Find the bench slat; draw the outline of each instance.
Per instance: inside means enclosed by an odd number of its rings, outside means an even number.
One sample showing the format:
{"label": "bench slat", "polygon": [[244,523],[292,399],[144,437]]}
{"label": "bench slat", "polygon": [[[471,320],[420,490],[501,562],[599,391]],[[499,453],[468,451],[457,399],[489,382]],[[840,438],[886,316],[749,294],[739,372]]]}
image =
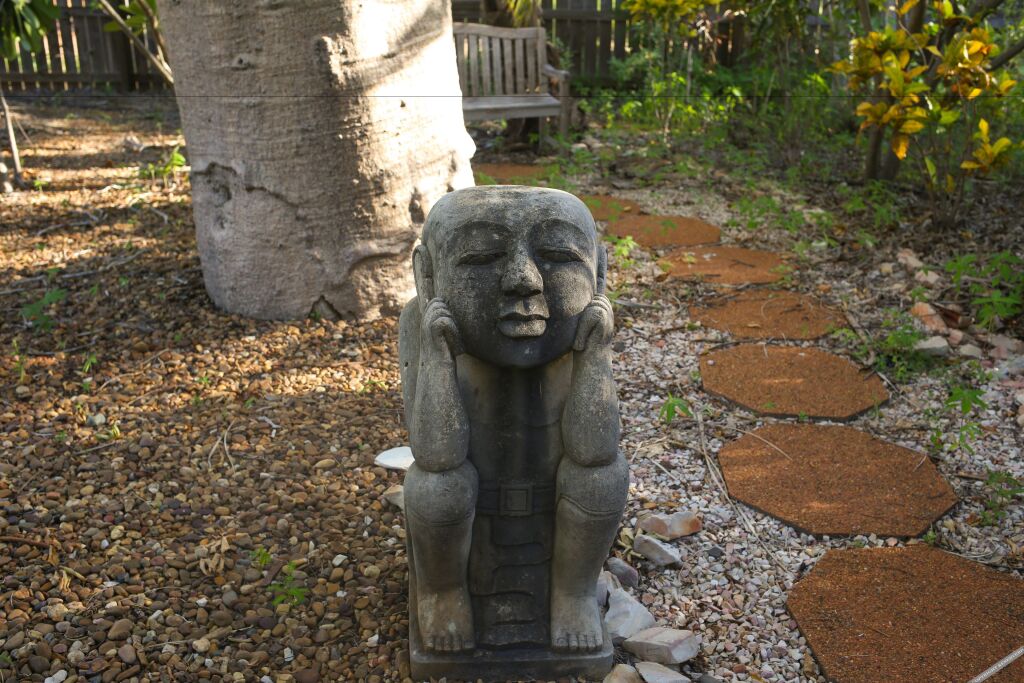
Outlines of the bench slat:
{"label": "bench slat", "polygon": [[524,48],[524,41],[520,40],[514,41],[516,73],[516,93],[525,93],[527,90],[525,75]]}
{"label": "bench slat", "polygon": [[492,55],[489,49],[489,39],[485,36],[480,36],[480,68],[482,80],[482,89],[479,94],[485,96],[494,94],[491,84],[491,59]]}
{"label": "bench slat", "polygon": [[492,94],[497,95],[501,95],[506,94],[502,84],[502,71],[501,67],[502,63],[501,43],[501,39],[496,37],[489,37],[488,39],[490,58],[492,69],[492,75],[493,87]]}
{"label": "bench slat", "polygon": [[541,116],[557,116],[560,111],[561,104],[555,97],[548,95],[527,95],[523,96],[508,96],[463,98],[464,119],[468,121],[519,118],[531,118]]}
{"label": "bench slat", "polygon": [[526,53],[526,92],[532,92],[536,87],[538,83],[538,66],[536,62],[537,54],[536,38],[530,38],[525,41]]}
{"label": "bench slat", "polygon": [[469,62],[469,87],[468,89],[470,96],[477,96],[482,94],[479,89],[478,35],[469,35],[469,48],[468,52]]}
{"label": "bench slat", "polygon": [[504,88],[501,94],[508,95],[512,95],[516,93],[514,74],[514,63],[513,40],[508,38],[501,39],[502,51],[502,60],[504,67]]}
{"label": "bench slat", "polygon": [[468,88],[467,75],[467,47],[468,37],[462,33],[455,36],[456,58],[457,61],[460,85],[464,95],[469,95],[471,94]]}

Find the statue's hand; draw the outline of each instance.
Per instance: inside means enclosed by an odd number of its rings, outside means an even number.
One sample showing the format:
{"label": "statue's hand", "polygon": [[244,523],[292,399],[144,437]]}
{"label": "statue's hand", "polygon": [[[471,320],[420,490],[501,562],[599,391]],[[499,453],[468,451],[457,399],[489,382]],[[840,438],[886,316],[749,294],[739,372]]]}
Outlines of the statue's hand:
{"label": "statue's hand", "polygon": [[446,303],[441,298],[434,298],[427,303],[423,313],[422,320],[421,336],[425,348],[447,359],[452,358],[464,352],[459,332],[453,317]]}
{"label": "statue's hand", "polygon": [[593,350],[607,346],[613,337],[614,327],[613,311],[609,299],[603,295],[597,295],[582,313],[578,327],[573,347],[577,351]]}

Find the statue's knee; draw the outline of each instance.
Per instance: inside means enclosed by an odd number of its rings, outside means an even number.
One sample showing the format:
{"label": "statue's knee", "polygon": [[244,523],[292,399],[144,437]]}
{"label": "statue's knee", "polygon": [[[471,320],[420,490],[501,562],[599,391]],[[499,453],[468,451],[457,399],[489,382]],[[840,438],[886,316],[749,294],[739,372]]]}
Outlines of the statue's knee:
{"label": "statue's knee", "polygon": [[621,513],[625,505],[628,492],[629,476],[628,464],[624,456],[620,453],[610,462],[603,465],[590,467],[581,465],[569,459],[564,459],[559,467],[557,482],[560,497],[569,499],[578,507],[597,514]]}
{"label": "statue's knee", "polygon": [[476,504],[478,485],[478,478],[475,468],[466,460],[457,468],[440,472],[433,472],[422,469],[414,463],[407,472],[404,483],[404,496],[406,513],[417,517],[428,524],[441,525],[455,524],[464,520],[472,514]]}

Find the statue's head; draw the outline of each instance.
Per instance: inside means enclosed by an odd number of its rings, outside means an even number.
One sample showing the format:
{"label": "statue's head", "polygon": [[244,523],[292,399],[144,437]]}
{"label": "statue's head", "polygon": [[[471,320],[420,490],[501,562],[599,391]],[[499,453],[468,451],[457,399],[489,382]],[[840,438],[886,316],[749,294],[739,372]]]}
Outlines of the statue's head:
{"label": "statue's head", "polygon": [[467,353],[499,366],[530,367],[546,364],[571,350],[580,316],[596,294],[603,293],[607,259],[589,209],[576,196],[558,190],[512,186],[479,186],[455,191],[444,196],[432,207],[423,230],[422,243],[413,255],[418,295],[424,299],[443,298],[451,311]]}

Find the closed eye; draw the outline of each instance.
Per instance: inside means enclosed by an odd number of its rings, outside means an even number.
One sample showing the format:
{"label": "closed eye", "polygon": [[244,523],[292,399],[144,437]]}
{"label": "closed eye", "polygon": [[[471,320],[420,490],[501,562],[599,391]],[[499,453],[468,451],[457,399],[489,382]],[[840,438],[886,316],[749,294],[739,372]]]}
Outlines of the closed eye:
{"label": "closed eye", "polygon": [[538,253],[545,260],[557,263],[564,263],[576,261],[582,261],[582,258],[574,251],[567,249],[541,249]]}
{"label": "closed eye", "polygon": [[472,252],[462,255],[458,261],[459,265],[486,265],[495,262],[505,256],[504,252],[495,251],[493,252]]}

